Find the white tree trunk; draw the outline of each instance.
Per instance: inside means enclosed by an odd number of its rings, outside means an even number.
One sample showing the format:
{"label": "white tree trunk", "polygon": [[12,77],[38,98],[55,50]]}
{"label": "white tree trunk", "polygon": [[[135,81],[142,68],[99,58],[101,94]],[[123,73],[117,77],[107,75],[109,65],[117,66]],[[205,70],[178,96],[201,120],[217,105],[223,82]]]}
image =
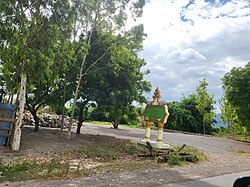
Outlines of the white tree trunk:
{"label": "white tree trunk", "polygon": [[70,119],[70,121],[68,129],[68,134],[67,139],[70,139],[71,137],[71,133],[73,122],[74,112],[78,96],[79,89],[81,81],[81,80],[83,73],[83,68],[86,58],[87,54],[85,54],[83,58],[83,60],[81,64],[80,73],[79,77],[77,81],[76,91],[75,92],[75,96],[73,101],[71,114]]}
{"label": "white tree trunk", "polygon": [[[72,109],[71,113],[69,126],[68,129],[68,134],[67,139],[70,139],[71,137],[71,133],[73,122],[74,112],[76,104],[78,98],[78,94],[81,81],[83,74],[83,67],[85,63],[87,55],[86,53],[83,57],[83,58],[80,69],[79,76],[78,81],[77,79],[77,84],[75,94],[74,100],[72,105]],[[90,45],[92,36],[93,30],[91,30],[90,33],[87,44]]]}
{"label": "white tree trunk", "polygon": [[12,150],[19,150],[20,146],[21,136],[21,129],[22,121],[24,114],[24,109],[26,100],[25,97],[26,93],[26,89],[27,75],[24,73],[22,73],[21,76],[21,83],[19,99],[18,114],[18,116],[15,127],[13,140],[12,145]]}

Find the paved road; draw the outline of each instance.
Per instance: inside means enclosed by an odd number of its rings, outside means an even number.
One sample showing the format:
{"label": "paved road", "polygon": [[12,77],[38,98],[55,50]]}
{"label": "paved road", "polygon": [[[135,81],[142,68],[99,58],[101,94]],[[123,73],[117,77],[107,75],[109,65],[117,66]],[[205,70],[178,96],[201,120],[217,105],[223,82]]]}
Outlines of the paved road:
{"label": "paved road", "polygon": [[[214,177],[200,179],[198,180],[192,180],[183,182],[173,183],[168,184],[162,186],[175,187],[229,187],[233,186],[234,182],[237,178],[245,176],[249,176],[250,178],[250,171],[243,171],[245,172],[241,172],[232,174],[223,175]],[[250,185],[250,181],[249,179],[249,183]]]}
{"label": "paved road", "polygon": [[[93,178],[87,178],[71,180],[57,180],[42,182],[38,182],[20,183],[14,186],[19,187],[59,187],[57,186],[64,187],[79,187],[86,186],[97,187],[95,186],[101,187],[114,186],[137,187],[232,187],[234,182],[238,177],[245,176],[250,176],[250,171],[246,171],[237,173],[218,176],[214,177],[206,178],[195,180],[187,180],[182,182],[168,183],[168,181],[162,178],[155,180],[151,178],[151,180],[145,173],[144,180],[140,180],[140,178],[136,181],[130,180],[134,178],[131,173],[123,174],[125,173],[117,174],[115,179],[113,176],[105,175]],[[120,177],[126,177],[126,182]],[[160,174],[157,171],[156,174]],[[172,175],[167,175],[170,177]]]}
{"label": "paved road", "polygon": [[[184,144],[196,147],[198,149],[207,153],[217,153],[221,154],[226,153],[230,153],[240,151],[250,152],[250,143],[245,143],[224,138],[208,136],[202,136],[189,134],[177,133],[164,132],[164,142],[182,145]],[[107,135],[125,138],[129,138],[133,140],[139,140],[144,138],[145,129],[137,129],[129,128],[125,126],[121,126],[119,130],[113,129],[108,126],[99,125],[85,124],[81,131],[84,135],[84,133],[90,133],[103,135]],[[156,140],[157,130],[151,130],[151,140]]]}

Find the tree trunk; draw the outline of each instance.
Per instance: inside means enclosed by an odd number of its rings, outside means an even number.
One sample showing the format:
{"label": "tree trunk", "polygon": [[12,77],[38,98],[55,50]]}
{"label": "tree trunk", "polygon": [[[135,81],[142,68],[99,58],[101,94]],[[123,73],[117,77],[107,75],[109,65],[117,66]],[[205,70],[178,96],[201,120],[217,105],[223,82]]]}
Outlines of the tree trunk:
{"label": "tree trunk", "polygon": [[88,99],[84,101],[83,101],[81,105],[80,106],[79,118],[78,123],[77,129],[76,133],[79,134],[80,134],[81,127],[83,122],[84,122],[84,115],[83,115],[86,104],[87,105],[89,101]]}
{"label": "tree trunk", "polygon": [[34,106],[32,106],[27,103],[29,110],[31,113],[35,121],[35,126],[34,130],[36,133],[39,129],[39,117],[37,115],[37,109],[34,108]]}
{"label": "tree trunk", "polygon": [[10,104],[12,104],[10,102],[11,98],[11,94],[12,95],[11,93],[8,97],[7,103]]}
{"label": "tree trunk", "polygon": [[66,87],[67,81],[65,77],[64,88],[63,99],[63,103],[62,108],[63,106],[62,115],[61,123],[60,132],[60,136],[64,135],[63,134],[64,122],[65,113],[65,109],[66,95]]}
{"label": "tree trunk", "polygon": [[87,55],[84,55],[80,70],[80,74],[78,79],[76,88],[74,100],[72,105],[72,109],[70,117],[70,121],[68,129],[68,137],[66,138],[70,139],[71,137],[71,131],[73,122],[74,112],[76,104],[78,98],[78,94],[81,80],[82,76],[83,66],[85,62],[86,58]]}
{"label": "tree trunk", "polygon": [[79,134],[80,134],[81,127],[84,120],[83,119],[83,113],[85,106],[84,102],[80,107],[79,116],[79,121],[78,122],[77,129],[76,133]]}
{"label": "tree trunk", "polygon": [[118,129],[119,124],[117,123],[113,123],[113,125],[114,129]]}
{"label": "tree trunk", "polygon": [[205,134],[205,122],[203,122],[203,134]]}
{"label": "tree trunk", "polygon": [[0,89],[0,102],[3,102],[3,100],[5,93],[3,89]]}
{"label": "tree trunk", "polygon": [[[83,58],[80,69],[78,81],[77,79],[77,85],[76,87],[74,100],[72,105],[72,109],[71,113],[69,126],[68,129],[68,139],[72,138],[71,137],[71,133],[72,125],[73,121],[74,113],[75,108],[78,97],[78,94],[81,81],[83,74],[83,67],[85,63],[87,55],[87,52],[83,57]],[[88,39],[88,43],[86,44],[90,45],[91,41],[92,33],[93,32],[91,29],[90,34]]]}
{"label": "tree trunk", "polygon": [[231,126],[230,130],[231,128],[232,130],[231,134],[233,135],[233,139],[235,139],[235,135],[234,124],[231,122],[229,122],[229,128]]}
{"label": "tree trunk", "polygon": [[24,114],[24,108],[26,100],[26,89],[27,75],[24,73],[22,73],[21,76],[21,84],[19,98],[18,115],[17,121],[15,127],[13,139],[12,146],[12,150],[19,150],[20,146],[21,136],[21,129],[22,121]]}
{"label": "tree trunk", "polygon": [[34,131],[37,132],[39,129],[39,116],[38,118],[37,113],[35,110],[34,114],[32,114],[34,118],[35,122],[35,127]]}
{"label": "tree trunk", "polygon": [[10,104],[14,103],[13,102],[14,94],[11,94]]}
{"label": "tree trunk", "polygon": [[112,123],[113,123],[113,125],[114,129],[118,129],[119,124],[119,120],[118,119],[114,119]]}

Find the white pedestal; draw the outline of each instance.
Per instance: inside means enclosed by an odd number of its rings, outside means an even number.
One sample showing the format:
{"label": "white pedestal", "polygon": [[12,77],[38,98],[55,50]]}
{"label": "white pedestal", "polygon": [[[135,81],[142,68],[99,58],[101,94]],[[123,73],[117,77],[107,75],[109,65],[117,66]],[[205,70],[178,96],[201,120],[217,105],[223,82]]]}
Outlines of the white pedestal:
{"label": "white pedestal", "polygon": [[158,142],[146,139],[143,139],[138,142],[140,144],[147,145],[146,142],[149,142],[152,146],[153,147],[159,149],[172,149],[174,148],[170,145],[162,142]]}

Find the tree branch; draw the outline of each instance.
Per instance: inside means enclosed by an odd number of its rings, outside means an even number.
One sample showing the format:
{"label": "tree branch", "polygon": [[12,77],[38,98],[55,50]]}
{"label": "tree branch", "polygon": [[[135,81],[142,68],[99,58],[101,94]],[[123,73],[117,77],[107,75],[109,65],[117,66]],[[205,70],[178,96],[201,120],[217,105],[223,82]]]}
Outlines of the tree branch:
{"label": "tree branch", "polygon": [[109,47],[108,47],[105,51],[101,57],[100,57],[95,61],[88,67],[83,75],[83,76],[87,75],[88,71],[102,59],[106,54],[111,47],[113,47],[113,45]]}

